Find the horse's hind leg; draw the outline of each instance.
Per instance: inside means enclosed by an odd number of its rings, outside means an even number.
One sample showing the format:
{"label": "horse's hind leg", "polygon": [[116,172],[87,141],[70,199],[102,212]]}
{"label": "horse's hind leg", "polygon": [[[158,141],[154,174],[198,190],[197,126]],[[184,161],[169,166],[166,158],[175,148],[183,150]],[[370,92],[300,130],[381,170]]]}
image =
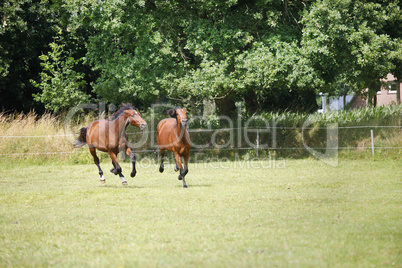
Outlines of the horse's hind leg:
{"label": "horse's hind leg", "polygon": [[161,174],[162,172],[163,174],[164,168],[164,161],[165,149],[160,149],[161,157],[161,162],[159,170]]}
{"label": "horse's hind leg", "polygon": [[103,175],[103,172],[100,166],[100,162],[99,159],[96,154],[96,149],[94,148],[89,148],[90,152],[94,159],[94,161],[97,167],[98,167],[100,178],[101,183],[105,183],[105,179]]}
{"label": "horse's hind leg", "polygon": [[135,155],[129,147],[127,147],[126,150],[126,154],[129,156],[132,163],[132,171],[130,175],[131,177],[135,177],[136,173],[136,168],[135,163],[136,165],[136,159]]}
{"label": "horse's hind leg", "polygon": [[117,161],[117,157],[115,152],[109,151],[109,154],[112,160],[112,162],[114,167],[115,168],[111,170],[112,173],[119,176],[121,180],[123,185],[127,185],[128,184],[124,177],[122,173],[122,170],[120,166]]}

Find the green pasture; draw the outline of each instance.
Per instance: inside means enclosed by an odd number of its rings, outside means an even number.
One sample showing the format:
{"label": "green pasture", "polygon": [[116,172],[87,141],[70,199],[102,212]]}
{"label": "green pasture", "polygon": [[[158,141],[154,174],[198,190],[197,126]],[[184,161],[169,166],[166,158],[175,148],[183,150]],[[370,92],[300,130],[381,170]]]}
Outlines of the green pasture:
{"label": "green pasture", "polygon": [[[159,174],[157,164],[149,160],[138,163],[137,178],[129,178],[130,163],[122,163],[123,171],[129,181],[129,187],[123,187],[118,177],[106,172],[106,185],[100,184],[95,164],[75,165],[47,162],[40,164],[25,162],[8,162],[3,159],[0,165],[0,267],[299,267],[357,267],[402,266],[402,209],[402,168],[400,160],[342,160],[337,167],[332,167],[314,159],[231,162],[211,162],[191,164],[187,178],[188,189],[183,189],[171,164],[165,166],[165,173]],[[110,160],[101,164],[105,172],[111,168]]]}

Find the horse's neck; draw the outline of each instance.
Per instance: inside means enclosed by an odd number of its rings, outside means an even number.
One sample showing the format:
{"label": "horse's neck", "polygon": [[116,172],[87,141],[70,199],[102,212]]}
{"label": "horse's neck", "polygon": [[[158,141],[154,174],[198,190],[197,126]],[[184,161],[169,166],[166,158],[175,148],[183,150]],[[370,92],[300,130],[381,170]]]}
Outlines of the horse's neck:
{"label": "horse's neck", "polygon": [[176,119],[177,128],[176,126],[177,134],[177,136],[182,138],[180,138],[180,139],[185,142],[189,143],[188,138],[186,131],[186,128],[183,128],[177,121]]}
{"label": "horse's neck", "polygon": [[119,135],[119,137],[124,137],[125,135],[126,129],[128,126],[128,118],[123,117],[125,116],[121,116],[119,117],[110,123],[116,124],[115,125],[116,131],[118,131]]}
{"label": "horse's neck", "polygon": [[183,129],[181,125],[176,118],[176,126],[177,136],[180,136]]}

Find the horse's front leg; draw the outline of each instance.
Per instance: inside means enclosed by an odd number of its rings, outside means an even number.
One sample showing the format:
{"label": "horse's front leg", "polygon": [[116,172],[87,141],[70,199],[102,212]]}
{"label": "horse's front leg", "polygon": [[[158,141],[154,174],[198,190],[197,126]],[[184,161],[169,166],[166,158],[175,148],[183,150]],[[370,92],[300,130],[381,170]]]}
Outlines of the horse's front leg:
{"label": "horse's front leg", "polygon": [[187,173],[185,169],[183,169],[181,162],[181,158],[178,152],[174,152],[174,154],[177,166],[178,166],[180,171],[180,176],[179,174],[178,179],[183,181],[183,187],[186,188],[187,188],[187,186],[185,180],[185,176]]}
{"label": "horse's front leg", "polygon": [[178,166],[177,161],[174,169],[175,173],[176,172],[180,170]]}
{"label": "horse's front leg", "polygon": [[136,173],[136,159],[135,154],[132,152],[131,147],[130,149],[127,145],[126,149],[126,153],[130,158],[132,165],[132,171],[130,175],[131,177],[135,177]]}
{"label": "horse's front leg", "polygon": [[123,185],[127,185],[128,184],[124,177],[122,173],[122,170],[120,166],[117,161],[117,154],[115,152],[111,151],[109,151],[109,154],[112,160],[112,162],[114,167],[115,168],[111,170],[112,173],[119,176],[121,180]]}
{"label": "horse's front leg", "polygon": [[188,167],[189,157],[190,156],[189,151],[188,153],[184,155],[184,170],[185,174],[183,175],[187,175],[188,171]]}

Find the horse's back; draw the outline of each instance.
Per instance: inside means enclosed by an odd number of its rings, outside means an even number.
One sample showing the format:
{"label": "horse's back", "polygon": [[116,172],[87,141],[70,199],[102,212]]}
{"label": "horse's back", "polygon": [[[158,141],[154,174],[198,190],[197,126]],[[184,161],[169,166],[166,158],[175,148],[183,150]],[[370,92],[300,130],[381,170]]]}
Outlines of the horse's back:
{"label": "horse's back", "polygon": [[93,140],[97,139],[97,137],[95,137],[99,135],[99,120],[92,122],[87,128],[87,137],[86,135],[87,143],[90,144],[91,144]]}
{"label": "horse's back", "polygon": [[88,126],[87,131],[87,142],[88,146],[93,147],[95,147],[101,151],[108,151],[108,149],[106,143],[106,132],[107,126],[106,126],[108,121],[106,120],[98,120],[93,122]]}
{"label": "horse's back", "polygon": [[158,123],[157,130],[158,134],[163,134],[166,132],[173,131],[176,126],[177,128],[177,124],[176,119],[172,118],[166,118],[162,120]]}

